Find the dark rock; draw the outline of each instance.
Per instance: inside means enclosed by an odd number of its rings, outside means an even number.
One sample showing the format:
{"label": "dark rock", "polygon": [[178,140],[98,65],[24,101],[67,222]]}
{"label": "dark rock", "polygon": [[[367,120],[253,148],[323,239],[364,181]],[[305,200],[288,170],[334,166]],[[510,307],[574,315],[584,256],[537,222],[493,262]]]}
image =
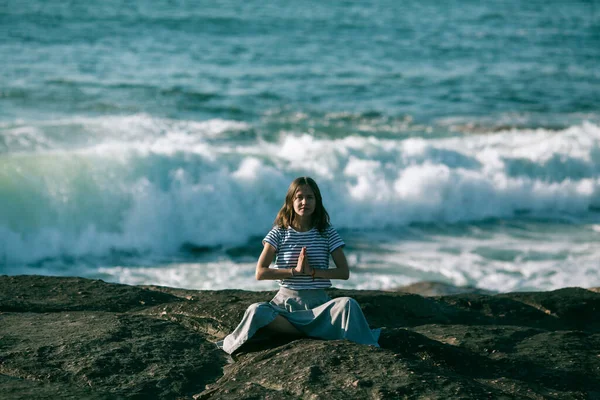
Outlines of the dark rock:
{"label": "dark rock", "polygon": [[3,399],[34,399],[39,400],[70,399],[102,400],[109,399],[113,399],[116,397],[106,394],[95,392],[90,389],[82,388],[44,381],[35,381],[7,376],[0,373],[0,389]]}
{"label": "dark rock", "polygon": [[181,300],[175,296],[131,286],[110,284],[99,280],[66,277],[61,278],[42,276],[2,276],[0,280],[0,311],[29,312],[42,312],[87,310],[112,311],[122,312],[152,305]]}
{"label": "dark rock", "polygon": [[460,294],[465,293],[486,294],[488,295],[495,294],[495,292],[470,286],[455,286],[450,284],[438,282],[418,282],[410,285],[400,287],[394,290],[400,292],[418,294],[422,296],[438,296]]}
{"label": "dark rock", "polygon": [[371,325],[383,328],[379,348],[364,346],[345,341],[324,341],[305,338],[258,335],[231,357],[212,344],[235,328],[248,304],[271,299],[275,292],[221,291],[197,291],[154,286],[136,287],[83,279],[28,276],[2,277],[0,281],[0,391],[3,399],[277,399],[395,399],[399,398],[464,399],[600,399],[600,330],[598,312],[600,293],[578,288],[568,288],[550,292],[497,294],[466,293],[432,297],[400,292],[329,290],[331,297],[352,296],[360,303]]}

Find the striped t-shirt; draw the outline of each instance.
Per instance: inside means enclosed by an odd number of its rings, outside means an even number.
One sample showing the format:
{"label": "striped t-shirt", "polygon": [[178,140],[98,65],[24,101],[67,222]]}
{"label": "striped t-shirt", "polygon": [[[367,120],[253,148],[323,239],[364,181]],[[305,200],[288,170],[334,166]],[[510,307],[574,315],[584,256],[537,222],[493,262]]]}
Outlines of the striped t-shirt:
{"label": "striped t-shirt", "polygon": [[[299,232],[291,228],[274,227],[264,238],[263,243],[268,243],[275,248],[276,252],[275,264],[270,268],[283,269],[288,269],[296,266],[301,249],[305,246],[309,265],[315,269],[329,269],[329,263],[330,253],[345,244],[335,229],[331,226],[322,234],[315,228],[305,232]],[[331,287],[331,280],[317,277],[313,280],[311,276],[307,275],[290,276],[291,277],[277,281],[280,286],[295,290],[306,289],[317,289]]]}

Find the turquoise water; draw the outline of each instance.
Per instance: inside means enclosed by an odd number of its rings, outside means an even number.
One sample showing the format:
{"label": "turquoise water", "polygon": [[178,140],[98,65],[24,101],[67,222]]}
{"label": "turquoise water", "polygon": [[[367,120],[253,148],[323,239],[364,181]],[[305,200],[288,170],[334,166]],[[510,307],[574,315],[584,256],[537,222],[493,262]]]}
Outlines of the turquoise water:
{"label": "turquoise water", "polygon": [[600,219],[600,5],[593,1],[505,1],[493,5],[470,1],[432,2],[265,2],[105,1],[100,4],[7,0],[0,8],[0,274],[32,273],[87,276],[128,283],[154,283],[195,288],[272,288],[273,282],[254,282],[253,269],[262,236],[267,232],[292,178],[308,174],[320,183],[333,222],[345,238],[354,276],[340,287],[389,288],[427,279],[504,291],[598,286]]}

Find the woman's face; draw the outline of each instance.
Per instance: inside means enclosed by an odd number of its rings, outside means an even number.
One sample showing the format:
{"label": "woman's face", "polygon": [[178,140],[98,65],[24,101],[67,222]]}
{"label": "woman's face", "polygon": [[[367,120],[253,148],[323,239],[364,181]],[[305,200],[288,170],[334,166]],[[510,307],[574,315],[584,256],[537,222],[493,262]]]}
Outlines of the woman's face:
{"label": "woman's face", "polygon": [[297,215],[301,217],[307,217],[313,214],[315,210],[316,203],[316,199],[313,191],[309,185],[302,185],[298,187],[298,188],[294,196],[293,203],[294,210]]}

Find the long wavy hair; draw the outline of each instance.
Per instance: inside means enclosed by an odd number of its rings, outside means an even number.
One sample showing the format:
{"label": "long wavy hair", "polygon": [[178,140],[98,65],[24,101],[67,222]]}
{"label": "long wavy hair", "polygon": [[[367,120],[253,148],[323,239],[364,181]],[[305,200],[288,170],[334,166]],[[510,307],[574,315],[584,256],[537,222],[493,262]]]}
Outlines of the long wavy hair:
{"label": "long wavy hair", "polygon": [[321,193],[315,181],[309,177],[298,177],[289,186],[283,206],[279,211],[274,222],[274,225],[286,229],[292,226],[296,216],[293,205],[295,195],[299,187],[306,185],[311,188],[315,196],[316,203],[314,211],[312,215],[312,227],[316,227],[321,234],[324,234],[327,229],[330,225],[330,220],[329,215],[323,205]]}

